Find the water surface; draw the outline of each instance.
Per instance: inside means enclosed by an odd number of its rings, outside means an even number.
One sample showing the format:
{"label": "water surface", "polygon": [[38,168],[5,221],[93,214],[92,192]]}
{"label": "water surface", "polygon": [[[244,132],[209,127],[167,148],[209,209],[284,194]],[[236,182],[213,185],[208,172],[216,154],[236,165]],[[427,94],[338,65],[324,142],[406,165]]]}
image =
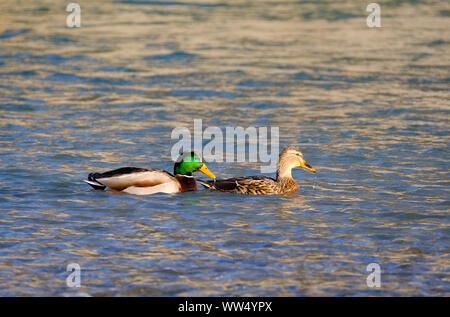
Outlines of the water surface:
{"label": "water surface", "polygon": [[[2,1],[0,38],[0,295],[5,296],[198,296],[233,295],[241,296],[450,295],[449,253],[449,136],[450,114],[449,91],[449,9],[447,1],[379,1],[382,11],[382,28],[371,29],[366,26],[366,3],[359,1],[143,1],[81,1],[82,28],[66,28],[65,2],[43,1]],[[88,173],[126,166],[154,167],[172,170],[170,150],[175,141],[170,138],[172,129],[183,126],[193,129],[193,119],[202,119],[204,126],[280,127],[280,146],[298,145],[317,174],[295,169],[293,174],[300,184],[299,192],[291,195],[256,197],[202,191],[171,195],[133,196],[94,191],[82,182]],[[207,166],[219,177],[260,174],[259,163],[211,163]],[[76,290],[66,286],[67,264],[78,263],[82,270],[82,287]],[[368,263],[381,265],[381,289],[370,289],[366,284]]]}

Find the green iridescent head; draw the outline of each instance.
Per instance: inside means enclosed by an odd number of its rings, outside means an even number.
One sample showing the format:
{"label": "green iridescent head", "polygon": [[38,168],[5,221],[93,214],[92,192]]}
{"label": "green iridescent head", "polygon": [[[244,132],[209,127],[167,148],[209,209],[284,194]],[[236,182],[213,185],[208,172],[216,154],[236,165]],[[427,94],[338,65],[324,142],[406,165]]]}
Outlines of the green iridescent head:
{"label": "green iridescent head", "polygon": [[192,151],[187,153],[182,154],[177,160],[174,166],[174,173],[175,175],[179,174],[180,175],[192,176],[192,172],[193,173],[197,171],[200,171],[206,175],[214,179],[216,178],[215,176],[206,166],[199,155]]}

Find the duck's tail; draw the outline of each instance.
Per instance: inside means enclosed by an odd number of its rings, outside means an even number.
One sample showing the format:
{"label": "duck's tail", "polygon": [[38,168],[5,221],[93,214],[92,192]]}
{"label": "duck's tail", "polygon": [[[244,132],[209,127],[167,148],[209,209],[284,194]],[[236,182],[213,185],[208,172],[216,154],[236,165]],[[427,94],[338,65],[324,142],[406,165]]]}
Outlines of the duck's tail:
{"label": "duck's tail", "polygon": [[88,176],[88,180],[84,180],[84,182],[85,182],[95,189],[98,190],[103,190],[107,187],[106,186],[100,183],[95,179],[95,174],[97,173],[90,173]]}

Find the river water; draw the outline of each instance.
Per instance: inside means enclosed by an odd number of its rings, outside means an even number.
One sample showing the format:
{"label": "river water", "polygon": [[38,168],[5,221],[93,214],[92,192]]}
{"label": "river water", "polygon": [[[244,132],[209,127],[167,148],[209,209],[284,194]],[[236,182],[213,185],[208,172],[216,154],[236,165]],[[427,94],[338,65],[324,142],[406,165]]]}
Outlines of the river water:
{"label": "river water", "polygon": [[[121,0],[91,1],[77,0],[81,8],[81,28],[66,27],[66,4],[48,0],[11,0],[0,3],[0,268],[0,296],[307,296],[450,295],[449,222],[450,30],[448,1],[378,1],[381,8],[381,28],[369,28],[366,23],[368,1],[290,1],[200,0],[157,1]],[[155,167],[173,171],[170,150],[176,141],[170,138],[174,127],[193,128],[194,119],[203,119],[203,127],[280,127],[280,148],[292,144],[301,148],[308,162],[318,170],[317,174],[295,169],[292,174],[301,187],[296,194],[257,197],[202,191],[170,195],[137,196],[95,191],[81,181],[90,173],[126,166]],[[261,174],[259,162],[208,162],[208,166],[219,178]],[[81,267],[81,288],[66,286],[66,267],[73,262]],[[381,285],[372,289],[366,282],[370,262],[381,267]]]}

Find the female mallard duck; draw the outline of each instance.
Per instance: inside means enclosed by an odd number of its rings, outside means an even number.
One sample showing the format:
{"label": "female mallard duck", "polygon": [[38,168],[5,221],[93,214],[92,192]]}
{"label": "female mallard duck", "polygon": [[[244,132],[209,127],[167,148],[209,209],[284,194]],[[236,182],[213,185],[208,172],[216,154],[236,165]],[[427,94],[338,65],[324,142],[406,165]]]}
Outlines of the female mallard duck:
{"label": "female mallard duck", "polygon": [[146,195],[156,193],[176,193],[197,190],[197,184],[195,179],[192,175],[193,172],[200,171],[211,178],[215,179],[215,175],[209,170],[198,155],[193,152],[179,156],[174,166],[174,175],[162,169],[149,168],[149,169],[133,167],[125,167],[102,173],[90,173],[86,182],[95,189],[99,189],[103,190],[107,187],[113,190],[139,195]]}
{"label": "female mallard duck", "polygon": [[280,153],[276,179],[263,176],[253,176],[233,178],[221,180],[207,181],[197,181],[207,188],[220,191],[254,195],[286,194],[295,192],[298,188],[296,181],[292,178],[291,171],[293,167],[301,167],[316,173],[315,169],[308,164],[304,159],[301,151],[291,146],[289,146]]}

